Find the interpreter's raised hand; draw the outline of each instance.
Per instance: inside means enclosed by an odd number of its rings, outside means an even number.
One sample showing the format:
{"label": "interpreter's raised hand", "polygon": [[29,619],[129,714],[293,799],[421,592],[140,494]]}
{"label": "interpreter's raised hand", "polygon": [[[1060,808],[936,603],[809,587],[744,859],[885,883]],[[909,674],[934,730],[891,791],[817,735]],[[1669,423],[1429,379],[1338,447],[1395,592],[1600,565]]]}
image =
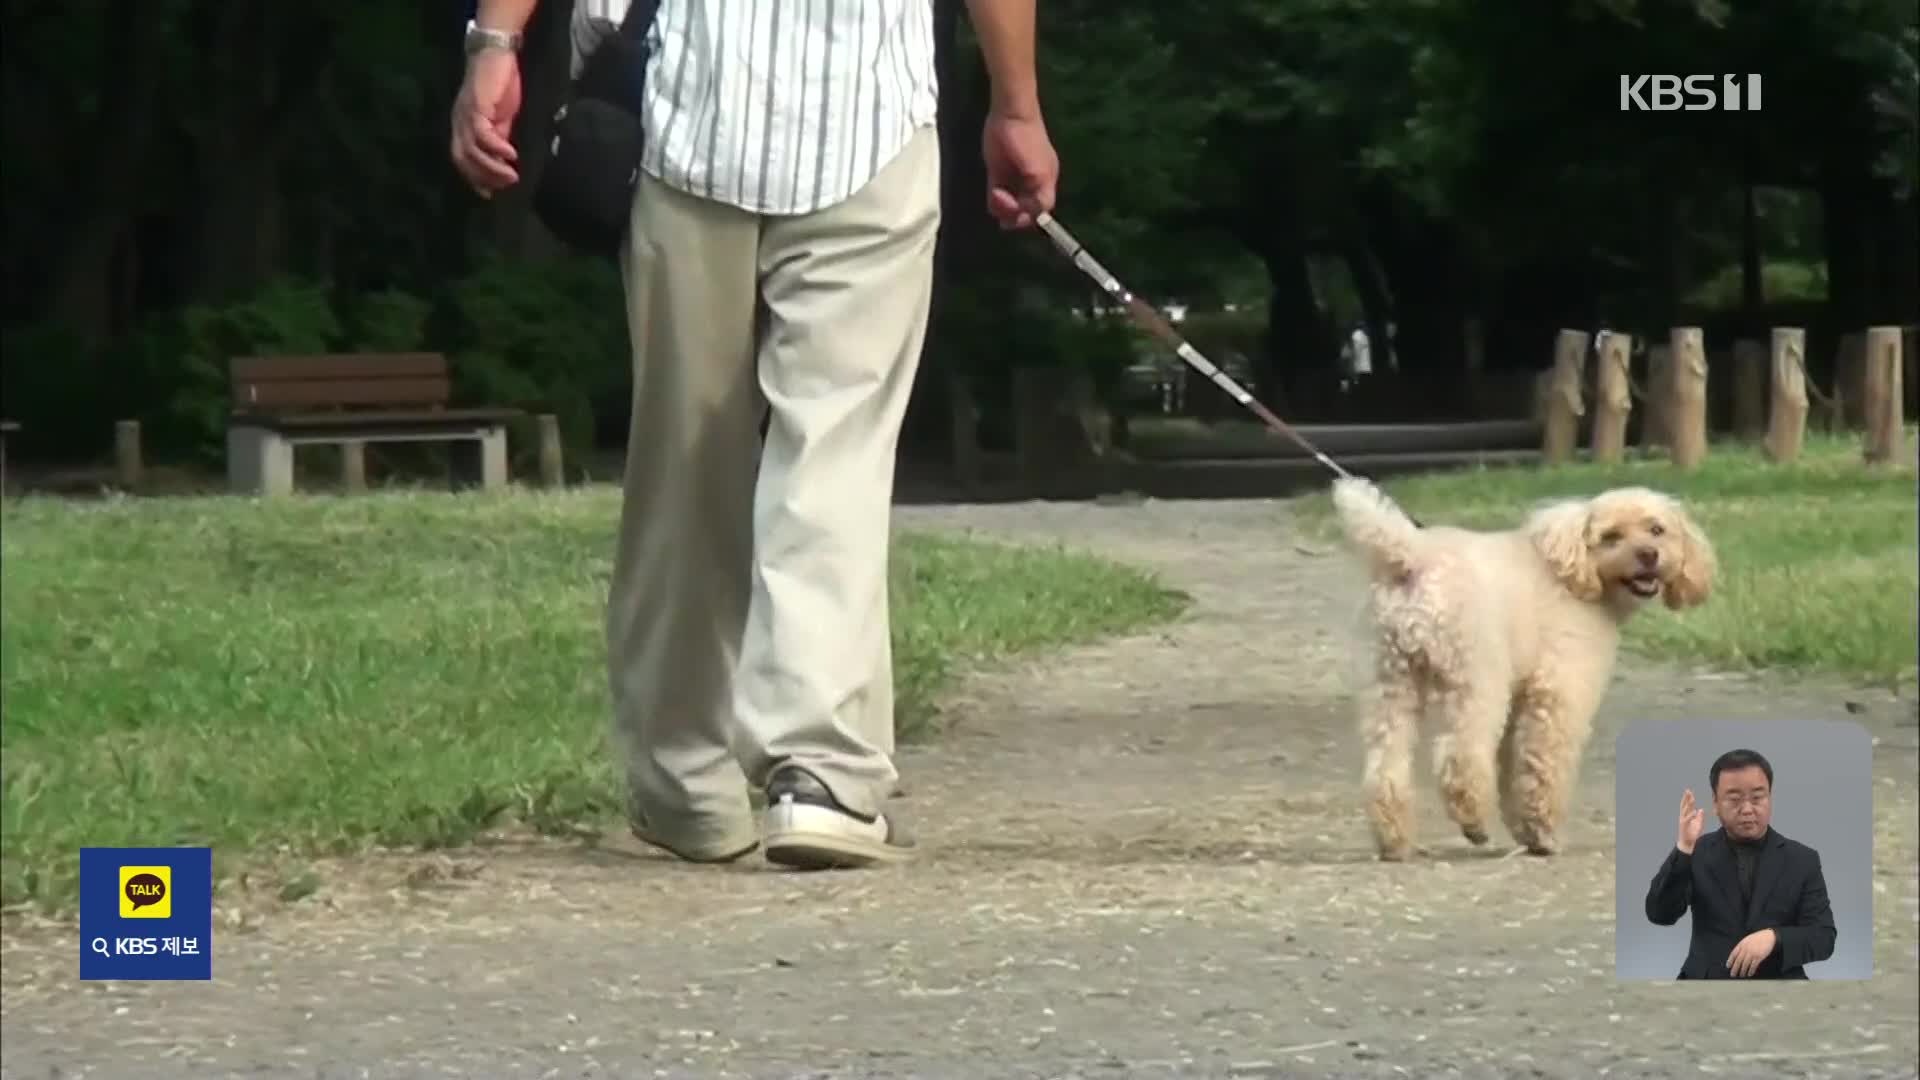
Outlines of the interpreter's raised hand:
{"label": "interpreter's raised hand", "polygon": [[1777,944],[1777,935],[1772,928],[1760,930],[1748,935],[1739,942],[1728,956],[1727,965],[1730,974],[1737,979],[1753,976],[1761,964],[1774,950]]}
{"label": "interpreter's raised hand", "polygon": [[1691,855],[1698,840],[1703,832],[1706,812],[1704,808],[1697,808],[1694,793],[1689,789],[1684,792],[1681,802],[1676,846],[1683,853]]}
{"label": "interpreter's raised hand", "polygon": [[473,56],[453,106],[451,120],[451,158],[456,169],[483,199],[518,182],[517,151],[511,141],[511,130],[522,102],[522,81],[516,53],[505,49],[486,49]]}
{"label": "interpreter's raised hand", "polygon": [[1034,225],[1033,214],[1053,210],[1059,173],[1059,160],[1039,113],[1007,113],[996,110],[989,113],[983,134],[983,153],[987,177],[988,212],[1006,229],[1024,229]]}

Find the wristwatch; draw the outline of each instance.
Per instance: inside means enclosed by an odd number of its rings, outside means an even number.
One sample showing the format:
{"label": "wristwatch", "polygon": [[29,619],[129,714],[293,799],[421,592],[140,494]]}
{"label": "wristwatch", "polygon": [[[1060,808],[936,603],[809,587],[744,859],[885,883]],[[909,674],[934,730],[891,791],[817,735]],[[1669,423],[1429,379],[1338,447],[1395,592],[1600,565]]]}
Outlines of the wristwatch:
{"label": "wristwatch", "polygon": [[502,49],[516,53],[520,50],[524,37],[523,32],[483,28],[470,18],[467,24],[463,43],[465,55],[469,58],[487,49]]}

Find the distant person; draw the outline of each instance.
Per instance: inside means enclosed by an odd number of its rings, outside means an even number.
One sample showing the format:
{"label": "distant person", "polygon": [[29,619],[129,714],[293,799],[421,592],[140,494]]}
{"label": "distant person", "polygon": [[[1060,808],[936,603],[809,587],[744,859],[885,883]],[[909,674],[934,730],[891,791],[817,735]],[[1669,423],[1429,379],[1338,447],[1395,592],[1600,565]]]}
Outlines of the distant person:
{"label": "distant person", "polygon": [[1682,797],[1675,848],[1653,877],[1645,902],[1648,920],[1668,927],[1692,910],[1690,949],[1678,975],[1679,979],[1808,979],[1804,966],[1833,956],[1837,932],[1817,851],[1784,836],[1770,826],[1774,775],[1771,764],[1757,751],[1739,748],[1721,755],[1711,767],[1709,776],[1715,814],[1722,828],[1703,835],[1706,809],[1697,807],[1691,788]]}
{"label": "distant person", "polygon": [[[633,354],[632,421],[606,627],[614,721],[635,835],[690,862],[730,862],[762,846],[769,861],[796,868],[858,867],[902,859],[913,847],[883,808],[897,785],[888,602],[890,518],[897,445],[926,330],[941,194],[932,0],[767,4],[665,0],[651,27],[643,119],[646,146],[621,263]],[[1032,226],[1031,211],[1052,209],[1059,166],[1039,109],[1034,56],[1035,0],[969,0],[970,18],[992,85],[983,139],[988,209],[1006,229]],[[538,0],[481,0],[468,33],[469,65],[452,113],[452,160],[483,195],[515,184],[520,164],[508,137],[522,98],[517,48]],[[769,807],[756,825],[749,798],[758,788]],[[593,5],[604,23],[617,5]]]}

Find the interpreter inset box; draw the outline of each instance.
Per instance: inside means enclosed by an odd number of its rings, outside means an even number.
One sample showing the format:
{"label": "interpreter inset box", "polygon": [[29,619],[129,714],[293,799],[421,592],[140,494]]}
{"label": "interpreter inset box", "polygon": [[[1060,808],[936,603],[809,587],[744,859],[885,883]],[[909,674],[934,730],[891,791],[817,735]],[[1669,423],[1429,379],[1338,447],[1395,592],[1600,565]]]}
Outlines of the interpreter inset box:
{"label": "interpreter inset box", "polygon": [[1637,721],[1623,728],[1616,741],[1616,974],[1619,979],[1867,979],[1873,974],[1873,828],[1872,738],[1858,723],[1826,720]]}

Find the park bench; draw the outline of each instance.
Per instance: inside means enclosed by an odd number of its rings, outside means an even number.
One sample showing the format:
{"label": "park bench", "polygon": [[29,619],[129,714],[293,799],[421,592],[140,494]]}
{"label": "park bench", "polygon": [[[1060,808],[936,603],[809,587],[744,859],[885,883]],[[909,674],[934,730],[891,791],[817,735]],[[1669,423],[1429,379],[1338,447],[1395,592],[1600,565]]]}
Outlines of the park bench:
{"label": "park bench", "polygon": [[282,495],[293,491],[293,454],[295,445],[334,444],[342,447],[342,480],[349,489],[364,486],[364,447],[367,442],[452,442],[456,485],[498,489],[507,482],[506,422],[523,414],[515,408],[449,408],[451,384],[446,357],[436,353],[237,357],[230,364],[232,406],[227,435],[227,464],[230,489],[247,494]]}

